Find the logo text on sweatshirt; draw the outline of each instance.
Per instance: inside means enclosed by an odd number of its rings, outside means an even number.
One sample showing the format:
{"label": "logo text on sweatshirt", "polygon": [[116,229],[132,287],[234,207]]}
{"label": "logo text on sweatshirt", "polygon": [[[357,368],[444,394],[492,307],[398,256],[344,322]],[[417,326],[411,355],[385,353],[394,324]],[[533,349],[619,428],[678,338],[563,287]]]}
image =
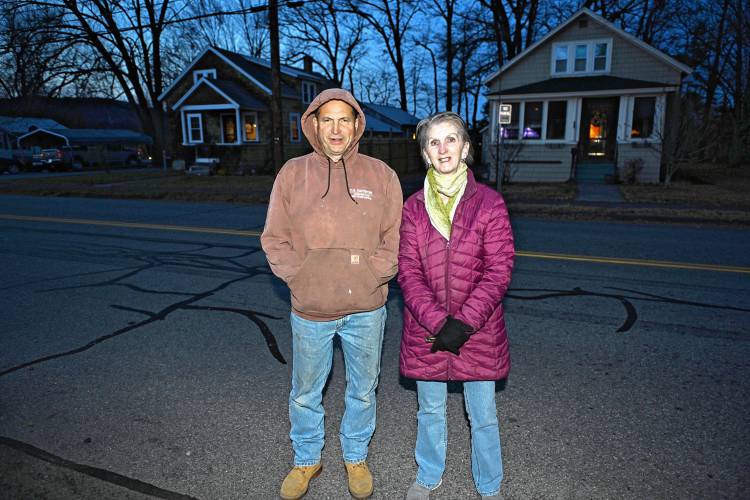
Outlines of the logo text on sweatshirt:
{"label": "logo text on sweatshirt", "polygon": [[373,191],[359,188],[350,188],[350,193],[353,198],[357,199],[372,200]]}

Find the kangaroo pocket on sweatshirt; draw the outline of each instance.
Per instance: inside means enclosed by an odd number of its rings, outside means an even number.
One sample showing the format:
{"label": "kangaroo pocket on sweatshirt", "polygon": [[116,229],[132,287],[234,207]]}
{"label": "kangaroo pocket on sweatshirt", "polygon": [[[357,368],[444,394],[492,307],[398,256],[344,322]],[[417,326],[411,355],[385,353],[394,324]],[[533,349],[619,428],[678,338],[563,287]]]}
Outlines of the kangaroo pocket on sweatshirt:
{"label": "kangaroo pocket on sweatshirt", "polygon": [[377,281],[369,265],[367,256],[363,250],[355,249],[326,248],[308,250],[300,270],[289,283],[292,296],[292,305],[296,310],[310,314],[319,314],[325,316],[372,310],[382,305],[383,298]]}

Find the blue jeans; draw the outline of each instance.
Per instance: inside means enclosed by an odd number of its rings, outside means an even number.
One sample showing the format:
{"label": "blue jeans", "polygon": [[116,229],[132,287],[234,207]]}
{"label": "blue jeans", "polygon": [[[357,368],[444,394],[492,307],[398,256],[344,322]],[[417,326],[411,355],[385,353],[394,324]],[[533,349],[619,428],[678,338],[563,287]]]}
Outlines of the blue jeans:
{"label": "blue jeans", "polygon": [[[497,494],[500,490],[503,474],[499,428],[495,403],[495,381],[471,381],[463,383],[464,399],[471,426],[471,455],[472,473],[475,486],[480,495],[487,496]],[[417,381],[419,409],[417,414],[418,422],[417,438],[415,456],[418,467],[416,482],[429,489],[436,488],[440,483],[445,468],[447,441],[446,405],[447,399],[447,382]]]}
{"label": "blue jeans", "polygon": [[378,383],[381,353],[386,316],[386,310],[384,306],[373,311],[348,315],[336,320],[323,322],[306,320],[292,313],[291,319],[293,347],[292,387],[289,400],[289,411],[291,426],[290,436],[295,456],[294,464],[300,466],[319,464],[324,443],[324,409],[322,403],[322,392],[331,369],[333,354],[333,339],[336,334],[340,336],[346,371],[345,411],[341,421],[339,433],[344,462],[357,463],[366,460],[369,443],[374,432],[376,419],[376,398],[375,391]]}

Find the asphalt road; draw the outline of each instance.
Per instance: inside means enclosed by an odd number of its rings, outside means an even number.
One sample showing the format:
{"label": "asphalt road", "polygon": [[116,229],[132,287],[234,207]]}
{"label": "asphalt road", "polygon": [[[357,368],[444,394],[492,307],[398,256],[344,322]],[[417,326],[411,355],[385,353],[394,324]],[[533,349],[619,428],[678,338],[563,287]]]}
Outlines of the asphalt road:
{"label": "asphalt road", "polygon": [[[291,357],[288,292],[267,268],[255,234],[262,228],[265,206],[249,206],[0,196],[0,497],[13,499],[192,498],[204,499],[273,499],[293,457],[288,440],[287,403]],[[514,219],[519,256],[506,304],[513,368],[497,394],[506,475],[502,494],[509,499],[741,499],[750,489],[750,232],[741,230],[588,222],[561,222]],[[402,498],[414,477],[415,385],[397,375],[402,303],[398,288],[392,286],[379,392],[378,425],[368,458],[376,480],[375,499]],[[338,349],[324,401],[327,411],[323,474],[312,483],[309,500],[348,498],[337,433],[342,407],[344,365]],[[444,482],[433,499],[476,498],[470,474],[469,430],[458,385],[449,398],[449,457]]]}

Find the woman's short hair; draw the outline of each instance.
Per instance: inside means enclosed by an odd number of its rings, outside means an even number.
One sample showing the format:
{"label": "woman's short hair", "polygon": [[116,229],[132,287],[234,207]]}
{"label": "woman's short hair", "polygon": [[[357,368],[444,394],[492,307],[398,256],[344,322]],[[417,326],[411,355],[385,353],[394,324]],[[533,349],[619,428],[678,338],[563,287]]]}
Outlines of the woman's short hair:
{"label": "woman's short hair", "polygon": [[463,141],[469,144],[469,151],[465,160],[467,164],[471,164],[473,160],[472,152],[473,148],[467,126],[461,116],[454,112],[450,111],[445,111],[434,114],[420,121],[416,127],[417,140],[421,151],[426,149],[428,140],[427,133],[432,126],[439,123],[447,122],[454,125],[458,131],[460,136]]}

